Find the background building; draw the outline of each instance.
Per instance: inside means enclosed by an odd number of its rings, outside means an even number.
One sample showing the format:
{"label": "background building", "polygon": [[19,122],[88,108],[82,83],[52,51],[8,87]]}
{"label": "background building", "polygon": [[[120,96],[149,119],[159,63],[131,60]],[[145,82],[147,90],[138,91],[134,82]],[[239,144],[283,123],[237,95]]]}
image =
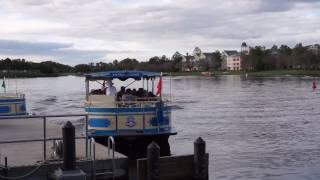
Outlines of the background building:
{"label": "background building", "polygon": [[222,70],[237,70],[235,71],[241,70],[241,55],[238,51],[234,50],[226,50],[222,52]]}

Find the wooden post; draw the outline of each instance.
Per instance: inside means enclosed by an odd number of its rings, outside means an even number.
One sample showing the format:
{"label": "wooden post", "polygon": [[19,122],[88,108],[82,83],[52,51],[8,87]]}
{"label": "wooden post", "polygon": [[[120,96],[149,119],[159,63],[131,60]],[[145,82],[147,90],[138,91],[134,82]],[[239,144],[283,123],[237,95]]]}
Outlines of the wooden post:
{"label": "wooden post", "polygon": [[160,178],[159,166],[160,152],[160,148],[157,143],[153,142],[152,143],[148,145],[147,150],[147,180],[159,180]]}
{"label": "wooden post", "polygon": [[208,163],[206,158],[206,154],[205,150],[206,146],[205,142],[200,136],[194,143],[194,172],[193,179],[196,180],[208,180]]}

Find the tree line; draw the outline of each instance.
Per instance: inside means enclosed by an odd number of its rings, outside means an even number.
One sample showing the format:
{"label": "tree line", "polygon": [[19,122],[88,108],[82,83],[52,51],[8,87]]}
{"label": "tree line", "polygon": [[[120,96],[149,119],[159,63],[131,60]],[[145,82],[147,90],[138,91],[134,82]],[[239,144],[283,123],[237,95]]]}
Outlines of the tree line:
{"label": "tree line", "polygon": [[127,58],[120,61],[116,60],[110,63],[101,62],[85,64],[79,64],[74,66],[74,67],[67,65],[51,61],[37,62],[26,61],[25,59],[12,59],[8,58],[4,59],[0,59],[0,70],[3,72],[21,72],[39,74],[48,74],[71,73],[84,73],[101,71],[116,70],[144,70],[162,72],[176,72],[181,70],[182,62],[182,57],[178,57],[170,59],[164,55],[159,57],[155,56],[149,59],[149,61],[144,62],[140,62],[136,59],[132,58]]}
{"label": "tree line", "polygon": [[0,59],[0,70],[3,72],[31,72],[41,74],[39,73],[46,74],[61,73],[72,72],[73,68],[70,66],[51,61],[46,61],[38,63],[36,62],[27,61],[24,59],[13,59],[8,58],[4,59]]}
{"label": "tree line", "polygon": [[265,70],[296,69],[311,70],[315,70],[320,69],[320,47],[313,48],[307,47],[302,45],[302,43],[298,43],[295,47],[291,48],[286,45],[282,45],[278,47],[274,44],[270,49],[266,49],[262,46],[258,46],[250,48],[249,53],[242,53],[242,68],[245,70]]}
{"label": "tree line", "polygon": [[[196,48],[194,54],[185,56],[177,52],[170,58],[164,55],[151,57],[148,61],[141,62],[133,58],[126,58],[122,60],[115,60],[109,63],[101,62],[82,64],[71,66],[59,63],[53,61],[35,62],[28,61],[24,59],[12,59],[8,58],[4,59],[0,59],[0,70],[2,73],[13,72],[22,72],[36,74],[50,74],[73,73],[83,73],[103,71],[114,70],[143,70],[161,72],[176,72],[188,70],[193,71],[205,71],[220,70],[223,58],[220,52],[218,51],[211,53],[204,53],[205,57],[201,58],[201,50]],[[300,43],[292,48],[286,45],[282,45],[278,47],[275,45],[268,49],[262,46],[249,47],[249,51],[241,52],[242,66],[242,70],[264,70],[287,69],[302,69],[309,70],[320,69],[320,47],[313,48],[305,47]],[[198,56],[197,60],[194,59]]]}

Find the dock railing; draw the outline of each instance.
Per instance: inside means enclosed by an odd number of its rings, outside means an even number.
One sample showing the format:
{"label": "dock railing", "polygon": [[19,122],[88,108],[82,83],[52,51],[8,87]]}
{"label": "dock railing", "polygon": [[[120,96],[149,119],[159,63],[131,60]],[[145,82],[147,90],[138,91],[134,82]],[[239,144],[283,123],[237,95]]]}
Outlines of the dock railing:
{"label": "dock railing", "polygon": [[9,140],[0,141],[0,145],[3,144],[15,143],[36,142],[43,142],[43,160],[46,161],[47,159],[47,155],[46,151],[47,147],[47,141],[60,140],[62,140],[62,137],[58,137],[48,138],[47,135],[47,121],[50,119],[54,118],[75,117],[85,117],[85,136],[76,136],[76,139],[85,139],[85,156],[88,160],[89,156],[88,151],[88,114],[63,114],[59,115],[36,115],[16,116],[10,116],[0,117],[0,121],[6,121],[14,119],[15,120],[36,119],[42,119],[42,128],[43,126],[42,133],[42,138],[27,139]]}

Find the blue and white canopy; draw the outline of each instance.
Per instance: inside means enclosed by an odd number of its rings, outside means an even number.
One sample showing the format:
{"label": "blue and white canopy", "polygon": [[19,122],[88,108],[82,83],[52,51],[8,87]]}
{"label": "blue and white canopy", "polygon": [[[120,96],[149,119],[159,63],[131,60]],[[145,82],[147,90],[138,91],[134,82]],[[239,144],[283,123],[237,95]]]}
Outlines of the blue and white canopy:
{"label": "blue and white canopy", "polygon": [[126,70],[122,70],[118,71],[107,71],[94,73],[86,74],[86,78],[89,80],[100,80],[115,79],[119,79],[123,81],[124,81],[129,78],[132,78],[136,80],[140,80],[143,78],[152,78],[159,77],[161,74],[157,72],[142,71]]}

